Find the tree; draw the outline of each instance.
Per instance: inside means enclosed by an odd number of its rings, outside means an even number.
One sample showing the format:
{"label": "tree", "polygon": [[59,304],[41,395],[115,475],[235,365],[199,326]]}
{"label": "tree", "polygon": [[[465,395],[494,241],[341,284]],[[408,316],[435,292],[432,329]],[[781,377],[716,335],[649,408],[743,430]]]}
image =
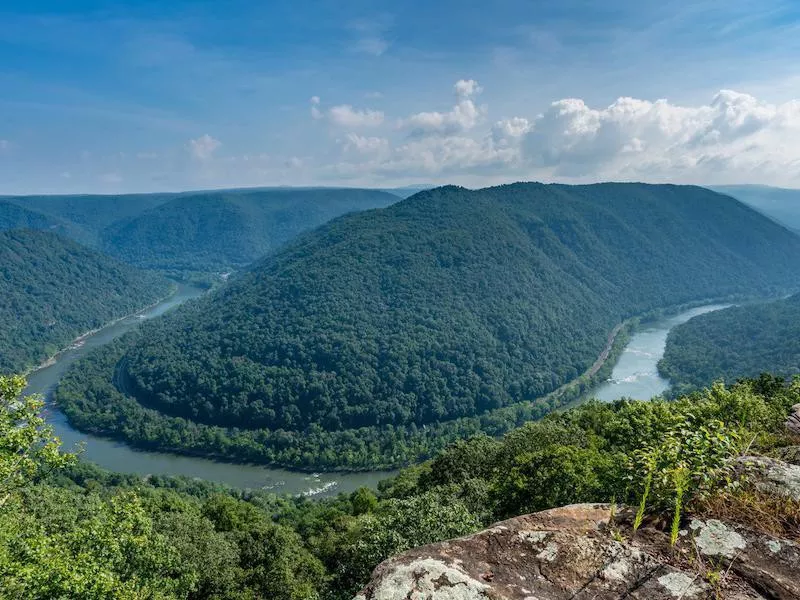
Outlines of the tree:
{"label": "tree", "polygon": [[0,507],[6,503],[14,490],[34,480],[46,471],[66,466],[75,462],[77,455],[60,452],[60,440],[53,436],[52,428],[47,425],[40,413],[43,407],[43,401],[40,396],[22,394],[27,382],[21,376],[0,376]]}

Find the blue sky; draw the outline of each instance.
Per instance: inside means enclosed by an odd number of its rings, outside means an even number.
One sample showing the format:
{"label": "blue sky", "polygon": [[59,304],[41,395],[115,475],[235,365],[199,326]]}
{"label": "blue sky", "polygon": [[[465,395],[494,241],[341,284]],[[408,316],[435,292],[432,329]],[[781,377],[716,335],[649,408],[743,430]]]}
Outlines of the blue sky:
{"label": "blue sky", "polygon": [[753,182],[800,187],[800,2],[794,0],[665,2],[589,1],[401,2],[266,1],[186,2],[22,2],[0,1],[0,193],[117,192],[264,185],[400,185],[416,182],[449,182],[475,186],[522,179],[579,182],[612,179],[701,183]]}

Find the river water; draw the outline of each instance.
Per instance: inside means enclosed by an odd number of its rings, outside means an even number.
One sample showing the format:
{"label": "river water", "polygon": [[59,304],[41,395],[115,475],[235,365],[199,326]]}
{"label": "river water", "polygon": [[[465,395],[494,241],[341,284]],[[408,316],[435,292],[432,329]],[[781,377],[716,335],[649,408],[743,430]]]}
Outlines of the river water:
{"label": "river water", "polygon": [[113,471],[142,474],[180,475],[205,479],[241,488],[266,489],[278,493],[301,494],[319,496],[351,491],[361,486],[376,487],[378,481],[388,476],[385,472],[309,474],[257,466],[226,463],[201,458],[138,450],[123,443],[79,432],[71,427],[63,414],[51,401],[52,391],[69,366],[95,348],[105,344],[135,327],[144,320],[159,316],[183,302],[202,295],[205,290],[181,284],[176,294],[152,308],[108,326],[85,338],[81,344],[68,349],[58,355],[54,363],[29,374],[27,393],[41,393],[47,401],[45,414],[47,420],[61,439],[66,449],[74,448],[79,442],[85,446],[81,458]]}
{"label": "river water", "polygon": [[698,307],[688,310],[671,317],[664,318],[648,324],[634,333],[615,366],[609,379],[590,392],[586,396],[608,402],[625,397],[642,400],[648,400],[663,393],[669,389],[670,385],[668,380],[660,376],[657,369],[657,363],[663,356],[669,331],[676,326],[684,323],[696,316],[729,307],[729,304],[716,304]]}
{"label": "river water", "polygon": [[[205,479],[241,488],[264,489],[280,493],[320,496],[352,491],[362,486],[376,487],[377,482],[392,474],[384,472],[308,474],[254,465],[244,465],[135,449],[123,443],[79,432],[71,427],[63,414],[51,401],[52,391],[69,366],[92,350],[131,330],[144,320],[159,316],[183,302],[202,295],[205,290],[181,284],[176,294],[152,308],[103,328],[58,355],[53,363],[28,375],[28,392],[42,394],[47,401],[45,415],[68,450],[80,443],[85,447],[81,458],[113,471],[140,474],[180,475]],[[667,390],[670,383],[658,375],[656,364],[663,355],[669,330],[697,315],[720,309],[727,305],[710,305],[689,310],[675,316],[654,322],[633,335],[608,380],[588,395],[608,402],[621,397],[649,399]]]}

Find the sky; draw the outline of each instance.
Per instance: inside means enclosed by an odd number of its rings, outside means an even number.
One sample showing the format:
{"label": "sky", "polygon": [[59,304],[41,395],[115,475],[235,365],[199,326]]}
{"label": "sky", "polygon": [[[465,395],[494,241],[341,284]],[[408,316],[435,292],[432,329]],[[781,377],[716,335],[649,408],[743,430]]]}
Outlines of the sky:
{"label": "sky", "polygon": [[53,193],[115,193],[279,185],[396,186],[445,182],[475,187],[524,180],[582,183],[609,180],[714,184],[753,183],[800,188],[800,4],[797,0],[653,1],[418,0],[184,1],[0,0],[0,194]]}

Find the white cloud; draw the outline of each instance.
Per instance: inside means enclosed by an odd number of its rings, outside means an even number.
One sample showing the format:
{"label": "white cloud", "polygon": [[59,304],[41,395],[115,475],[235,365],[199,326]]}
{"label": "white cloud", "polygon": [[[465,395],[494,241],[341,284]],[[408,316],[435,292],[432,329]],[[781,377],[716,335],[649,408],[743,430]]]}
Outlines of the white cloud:
{"label": "white cloud", "polygon": [[9,150],[10,149],[12,144],[9,140],[4,139],[0,139],[0,152]]}
{"label": "white cloud", "polygon": [[198,138],[189,140],[187,148],[194,159],[204,161],[211,159],[215,151],[221,146],[221,142],[207,134],[204,134]]}
{"label": "white cloud", "polygon": [[472,98],[482,90],[475,80],[460,80],[454,87],[457,102],[449,112],[419,112],[399,121],[400,130],[411,131],[409,136],[367,137],[352,133],[339,140],[343,153],[341,162],[324,167],[322,171],[357,180],[427,177],[458,181],[533,179],[579,182],[606,180],[638,180],[658,182],[706,183],[758,182],[800,187],[800,100],[773,105],[750,95],[727,90],[720,91],[707,104],[681,105],[664,100],[650,101],[623,96],[607,107],[596,108],[575,97],[555,101],[539,116],[516,116],[485,124],[488,107],[476,107]]}
{"label": "white cloud", "polygon": [[470,130],[476,126],[486,111],[484,107],[476,106],[471,97],[483,91],[476,80],[469,80],[460,80],[455,84],[454,89],[458,100],[456,105],[449,112],[421,112],[412,115],[400,122],[400,127],[410,129],[414,135],[423,135],[433,133],[453,134]]}
{"label": "white cloud", "polygon": [[355,109],[350,105],[346,104],[332,107],[328,112],[329,120],[336,125],[347,127],[373,127],[381,125],[384,120],[384,113],[380,111],[368,110],[359,110]]}
{"label": "white cloud", "polygon": [[796,181],[800,159],[800,103],[794,101],[779,105],[767,103],[747,94],[722,90],[707,105],[681,106],[662,100],[653,102],[631,98],[621,98],[606,108],[593,109],[577,98],[555,101],[548,110],[537,118],[524,143],[524,153],[534,166],[552,168],[554,175],[562,177],[625,178],[706,182],[737,181],[764,181],[778,172],[790,173]]}
{"label": "white cloud", "polygon": [[471,79],[467,80],[460,80],[453,86],[458,97],[469,97],[480,93],[484,90],[480,86],[477,81]]}
{"label": "white cloud", "polygon": [[294,169],[300,168],[304,165],[304,161],[300,158],[296,156],[292,156],[285,162],[285,166],[289,168]]}
{"label": "white cloud", "polygon": [[374,157],[386,155],[391,147],[388,139],[380,137],[372,137],[362,136],[355,133],[348,133],[342,143],[344,151],[353,152]]}
{"label": "white cloud", "polygon": [[513,118],[501,120],[496,122],[493,127],[493,136],[498,140],[508,138],[518,138],[529,132],[532,126],[529,120],[523,117],[513,117]]}

